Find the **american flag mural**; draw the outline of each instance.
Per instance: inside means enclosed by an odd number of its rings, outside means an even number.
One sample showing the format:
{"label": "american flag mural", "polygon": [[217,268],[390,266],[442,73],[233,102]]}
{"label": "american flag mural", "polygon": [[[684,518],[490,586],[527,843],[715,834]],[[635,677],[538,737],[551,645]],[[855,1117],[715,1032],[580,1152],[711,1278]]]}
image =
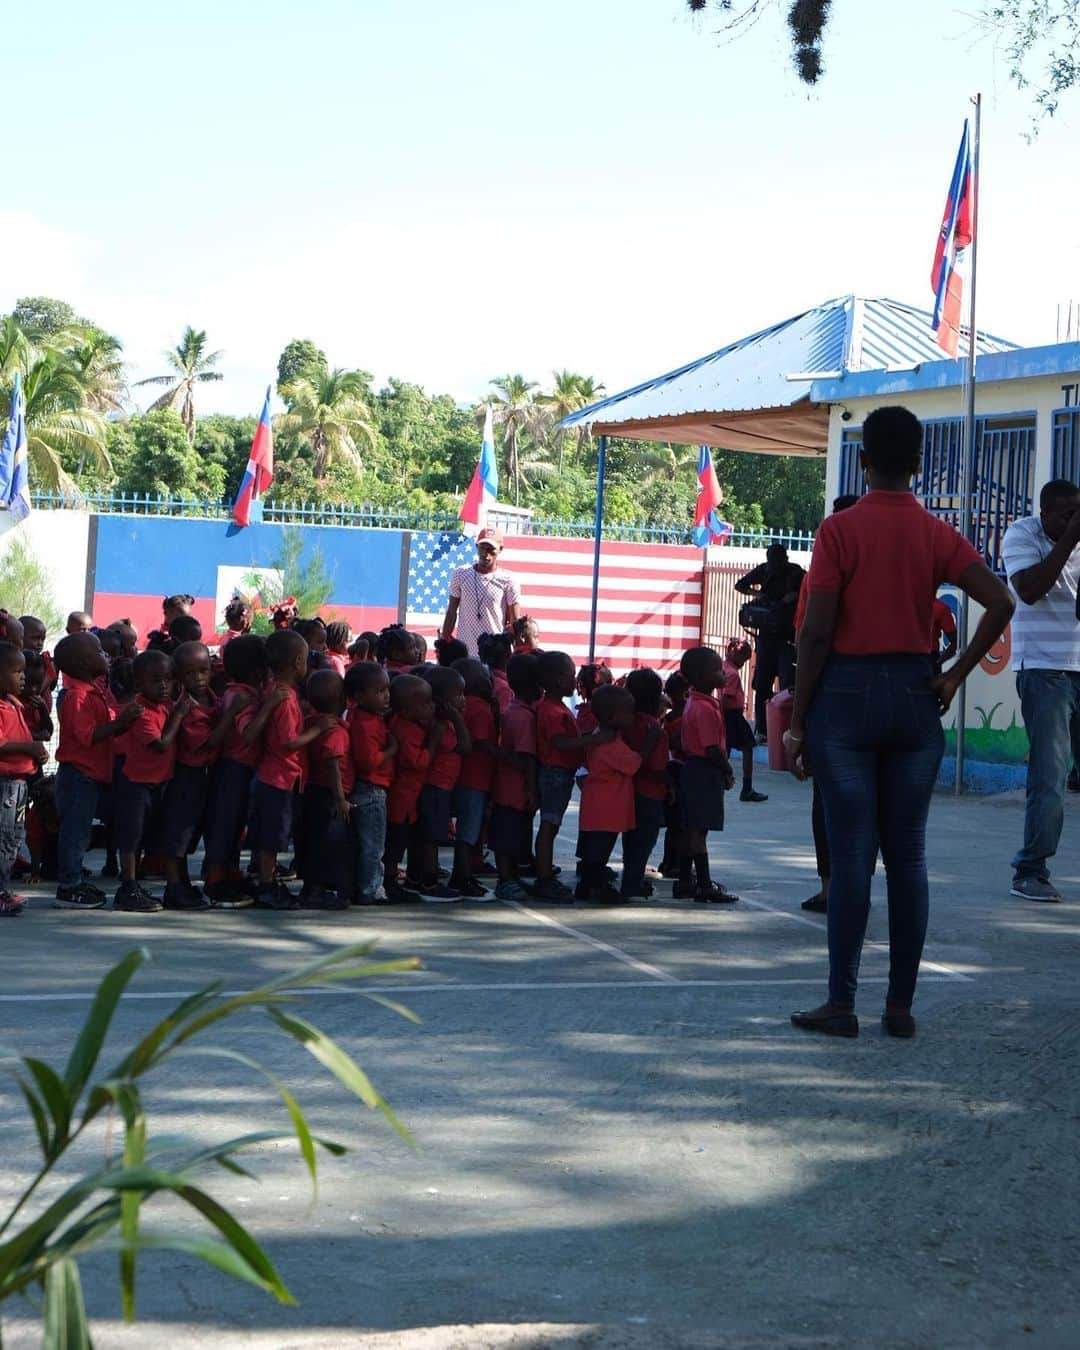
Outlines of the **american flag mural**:
{"label": "american flag mural", "polygon": [[[677,665],[682,651],[700,641],[704,552],[700,548],[662,544],[606,542],[602,544],[596,654],[620,674],[638,665],[667,670]],[[539,645],[545,649],[566,650],[579,665],[588,659],[594,541],[590,540],[508,535],[499,565],[514,574],[522,591],[521,612],[534,618],[540,629]],[[431,638],[445,615],[451,570],[475,561],[475,542],[456,534],[414,532],[409,547],[406,625]]]}

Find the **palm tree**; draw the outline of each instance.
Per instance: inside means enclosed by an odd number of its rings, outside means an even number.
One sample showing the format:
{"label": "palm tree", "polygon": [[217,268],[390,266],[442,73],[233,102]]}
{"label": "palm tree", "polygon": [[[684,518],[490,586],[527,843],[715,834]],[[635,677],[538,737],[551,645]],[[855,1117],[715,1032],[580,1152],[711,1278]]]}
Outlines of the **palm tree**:
{"label": "palm tree", "polygon": [[77,495],[76,485],[63,466],[63,457],[79,456],[80,464],[90,461],[107,470],[112,470],[106,446],[106,427],[101,413],[88,405],[85,388],[78,372],[63,354],[53,350],[46,350],[29,364],[23,378],[29,458],[32,477],[51,490],[58,490],[71,498]]}
{"label": "palm tree", "polygon": [[29,341],[13,315],[7,315],[0,324],[0,378],[6,385],[10,383],[15,372],[25,373],[32,360],[32,349]]}
{"label": "palm tree", "polygon": [[639,467],[635,477],[640,484],[680,481],[688,474],[692,477],[695,472],[700,450],[696,445],[643,443],[641,447]]}
{"label": "palm tree", "polygon": [[291,433],[309,445],[313,456],[312,472],[315,480],[324,480],[331,463],[344,460],[359,471],[364,466],[356,438],[363,438],[372,450],[377,445],[377,436],[367,401],[368,385],[362,372],[336,369],[325,374],[313,373],[295,380],[280,390],[289,410],[279,419],[283,431]]}
{"label": "palm tree", "polygon": [[[595,401],[604,390],[604,385],[589,377],[565,369],[552,372],[553,383],[551,392],[543,397],[554,421],[559,422],[571,414]],[[560,429],[557,434],[559,451],[558,466],[560,473],[563,466],[565,431]],[[584,437],[588,434],[586,428],[580,427],[577,432],[578,444],[577,458],[579,458]]]}
{"label": "palm tree", "polygon": [[222,373],[210,369],[221,359],[222,351],[208,352],[206,331],[194,329],[188,324],[177,347],[164,353],[165,358],[172,368],[170,373],[138,381],[137,386],[152,384],[169,386],[166,392],[149,407],[148,412],[180,406],[180,414],[190,442],[194,442],[195,424],[194,389],[196,384],[223,380]]}
{"label": "palm tree", "polygon": [[490,381],[493,391],[487,398],[494,405],[495,417],[504,426],[504,444],[508,479],[513,485],[515,505],[520,505],[521,483],[522,479],[519,458],[519,447],[521,431],[529,422],[533,409],[537,383],[526,380],[522,374],[508,374],[501,377],[493,377]]}
{"label": "palm tree", "polygon": [[122,356],[122,345],[118,339],[94,326],[80,331],[69,352],[69,357],[83,384],[89,406],[102,414],[121,411],[127,395]]}

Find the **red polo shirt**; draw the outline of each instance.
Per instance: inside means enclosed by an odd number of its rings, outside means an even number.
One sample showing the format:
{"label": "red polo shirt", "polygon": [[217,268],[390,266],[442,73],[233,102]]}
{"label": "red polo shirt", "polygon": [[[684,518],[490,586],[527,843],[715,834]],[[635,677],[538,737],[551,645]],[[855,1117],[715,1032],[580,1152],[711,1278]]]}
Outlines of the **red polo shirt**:
{"label": "red polo shirt", "polygon": [[512,700],[513,694],[510,688],[505,671],[492,668],[491,673],[493,685],[493,693],[500,715],[504,713]]}
{"label": "red polo shirt", "polygon": [[389,729],[386,720],[377,714],[360,708],[353,708],[348,723],[351,757],[356,780],[387,788],[393,780],[395,766],[393,758],[382,764],[389,734]]}
{"label": "red polo shirt", "polygon": [[462,769],[462,756],[458,749],[458,741],[456,731],[452,723],[445,721],[443,734],[439,744],[431,758],[431,762],[426,776],[426,783],[434,787],[449,790],[457,784]]}
{"label": "red polo shirt", "polygon": [[488,751],[475,749],[476,741],[496,742],[495,714],[491,703],[486,699],[473,695],[467,695],[464,723],[475,748],[463,758],[458,786],[490,793],[494,779],[496,763],[495,757]]}
{"label": "red polo shirt", "polygon": [[[14,698],[0,697],[0,745],[16,742],[29,742],[33,739],[25,717],[22,705]],[[0,777],[27,777],[35,773],[39,766],[36,760],[27,755],[0,757]]]}
{"label": "red polo shirt", "polygon": [[726,750],[726,737],[724,717],[720,702],[714,697],[692,689],[689,693],[681,724],[681,739],[683,754],[688,757],[704,757],[709,747],[717,746],[722,750]]}
{"label": "red polo shirt", "polygon": [[389,729],[398,743],[394,777],[388,793],[387,804],[388,820],[392,823],[414,823],[416,819],[416,804],[431,762],[430,752],[426,748],[427,730],[419,724],[396,715],[390,718]]}
{"label": "red polo shirt", "polygon": [[96,684],[67,675],[64,682],[65,693],[59,708],[59,744],[56,757],[58,763],[68,763],[92,780],[102,783],[111,782],[114,746],[112,737],[91,743],[95,728],[115,720],[115,706],[110,704],[101,688]]}
{"label": "red polo shirt", "polygon": [[[662,729],[647,760],[643,761],[634,781],[635,793],[657,800],[665,800],[668,792],[667,766],[669,755],[669,743],[667,734]],[[660,725],[659,720],[653,716],[639,712],[635,716],[634,724],[625,734],[624,738],[627,745],[638,754],[642,751],[646,737],[652,728]]]}
{"label": "red polo shirt", "polygon": [[844,656],[896,653],[927,654],[935,596],[943,582],[957,583],[967,568],[984,560],[959,532],[924,509],[911,492],[871,491],[850,508],[827,518],[819,528],[808,577],[808,590],[839,595],[839,606],[831,650]]}
{"label": "red polo shirt", "polygon": [[[151,747],[151,742],[160,739],[172,711],[172,703],[151,703],[138,694],[134,701],[142,710],[142,714],[123,734],[123,750],[125,757],[122,772],[129,782],[154,785],[166,782],[173,776],[176,759],[176,739],[163,749]],[[66,706],[68,694],[63,701]]]}
{"label": "red polo shirt", "polygon": [[232,681],[227,684],[222,703],[223,712],[241,694],[247,694],[251,701],[237,713],[225,735],[221,748],[221,757],[235,761],[252,768],[258,767],[262,752],[259,739],[249,745],[243,742],[242,733],[257,713],[261,702],[261,691],[255,686]]}
{"label": "red polo shirt", "polygon": [[587,775],[581,788],[580,829],[584,832],[594,831],[619,833],[635,828],[634,786],[635,776],[643,764],[641,758],[620,736],[613,741],[589,747],[586,756]]}
{"label": "red polo shirt", "polygon": [[725,677],[725,682],[722,692],[721,699],[722,707],[726,710],[741,712],[745,709],[746,698],[740,668],[735,666],[732,662],[725,660],[723,666]]}
{"label": "red polo shirt", "polygon": [[286,688],[286,698],[273,709],[264,728],[262,753],[256,772],[257,779],[269,786],[290,791],[303,779],[305,767],[304,749],[286,750],[284,745],[303,734],[304,720],[297,691],[291,686],[273,686]]}
{"label": "red polo shirt", "polygon": [[541,765],[576,770],[583,762],[582,750],[559,750],[552,743],[554,736],[578,737],[581,733],[573,715],[562,700],[546,695],[536,704],[537,730],[537,754]]}
{"label": "red polo shirt", "polygon": [[[312,784],[328,789],[332,787],[329,774],[329,763],[337,760],[344,795],[348,795],[354,787],[356,775],[350,751],[350,736],[346,724],[342,721],[322,732],[312,745],[309,753]],[[317,720],[314,716],[310,721]]]}
{"label": "red polo shirt", "polygon": [[575,719],[578,735],[590,735],[596,731],[599,724],[590,702],[586,700],[581,702],[578,706],[575,713]]}
{"label": "red polo shirt", "polygon": [[178,762],[191,767],[205,767],[213,763],[218,757],[218,749],[207,744],[220,715],[221,703],[212,693],[207,704],[196,703],[189,711],[181,723],[176,740]]}
{"label": "red polo shirt", "polygon": [[[504,750],[535,756],[537,747],[536,714],[531,706],[514,697],[501,718],[500,729],[500,746]],[[522,770],[512,763],[500,759],[496,766],[493,789],[493,800],[495,804],[521,811],[528,811],[529,803],[526,776]]]}

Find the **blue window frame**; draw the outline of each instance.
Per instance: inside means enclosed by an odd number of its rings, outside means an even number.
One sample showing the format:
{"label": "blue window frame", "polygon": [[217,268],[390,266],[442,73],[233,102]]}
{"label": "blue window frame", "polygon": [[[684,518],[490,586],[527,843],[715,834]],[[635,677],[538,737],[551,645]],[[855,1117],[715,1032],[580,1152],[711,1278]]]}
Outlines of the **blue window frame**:
{"label": "blue window frame", "polygon": [[[1032,412],[981,417],[976,420],[976,453],[974,471],[973,513],[975,545],[993,569],[1000,570],[1000,551],[1005,529],[1014,519],[1031,513],[1033,504],[1036,437],[1036,418]],[[961,529],[961,471],[964,418],[924,420],[923,465],[912,487],[927,509]],[[867,490],[858,455],[862,440],[861,428],[842,429],[838,492],[860,495]],[[1074,418],[1071,444],[1075,456],[1080,460],[1080,419]],[[1074,476],[1066,472],[1056,476]]]}
{"label": "blue window frame", "polygon": [[1052,455],[1051,476],[1055,479],[1067,479],[1075,483],[1080,483],[1080,407],[1070,407],[1055,410],[1052,415]]}

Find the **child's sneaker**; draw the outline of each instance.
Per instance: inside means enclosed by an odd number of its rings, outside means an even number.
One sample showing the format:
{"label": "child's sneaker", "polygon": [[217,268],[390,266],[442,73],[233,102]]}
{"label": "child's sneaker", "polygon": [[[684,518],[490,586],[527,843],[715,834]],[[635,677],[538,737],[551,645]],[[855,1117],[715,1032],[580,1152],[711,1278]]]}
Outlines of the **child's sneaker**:
{"label": "child's sneaker", "polygon": [[256,907],[280,911],[286,911],[300,908],[300,902],[288,889],[283,883],[275,881],[269,885],[260,885],[257,898],[255,902]]}
{"label": "child's sneaker", "polygon": [[254,897],[232,883],[226,882],[206,883],[203,893],[212,908],[223,910],[236,910],[251,907],[254,903]]}
{"label": "child's sneaker", "polygon": [[740,897],[728,891],[719,883],[710,881],[707,886],[700,886],[695,890],[693,898],[697,903],[737,903]]}
{"label": "child's sneaker", "polygon": [[396,881],[388,881],[385,885],[384,891],[386,899],[384,903],[395,904],[416,904],[421,903],[421,897],[418,892],[407,888]]}
{"label": "child's sneaker", "polygon": [[138,913],[156,913],[163,909],[163,903],[135,881],[122,881],[116,892],[113,903],[114,911]]}
{"label": "child's sneaker", "polygon": [[618,905],[626,903],[626,899],[621,892],[609,884],[599,887],[590,889],[580,885],[575,889],[575,899],[584,900],[592,903],[608,905]]}
{"label": "child's sneaker", "polygon": [[477,900],[487,900],[492,898],[491,893],[473,877],[463,881],[451,877],[450,886],[459,891],[462,898]]}
{"label": "child's sneaker", "polygon": [[22,897],[13,895],[4,889],[0,894],[0,917],[16,917],[20,915],[25,907],[26,903]]}
{"label": "child's sneaker", "polygon": [[573,894],[569,887],[563,883],[553,874],[549,877],[538,879],[533,887],[532,893],[534,898],[552,901],[566,901],[573,898]]}
{"label": "child's sneaker", "polygon": [[517,878],[497,883],[493,894],[497,900],[523,902],[531,899],[531,893]]}
{"label": "child's sneaker", "polygon": [[450,886],[439,880],[431,882],[426,882],[421,886],[420,894],[422,901],[426,903],[450,903],[458,901],[462,898],[462,892],[454,887]]}
{"label": "child's sneaker", "polygon": [[740,802],[761,803],[768,801],[768,796],[757,791],[751,788],[743,788],[740,793]]}
{"label": "child's sneaker", "polygon": [[57,909],[80,910],[93,910],[105,907],[106,895],[97,889],[83,883],[75,887],[58,887],[52,906]]}
{"label": "child's sneaker", "polygon": [[191,912],[210,910],[211,904],[195,887],[189,888],[178,882],[168,884],[165,888],[163,899],[163,906],[165,910]]}

